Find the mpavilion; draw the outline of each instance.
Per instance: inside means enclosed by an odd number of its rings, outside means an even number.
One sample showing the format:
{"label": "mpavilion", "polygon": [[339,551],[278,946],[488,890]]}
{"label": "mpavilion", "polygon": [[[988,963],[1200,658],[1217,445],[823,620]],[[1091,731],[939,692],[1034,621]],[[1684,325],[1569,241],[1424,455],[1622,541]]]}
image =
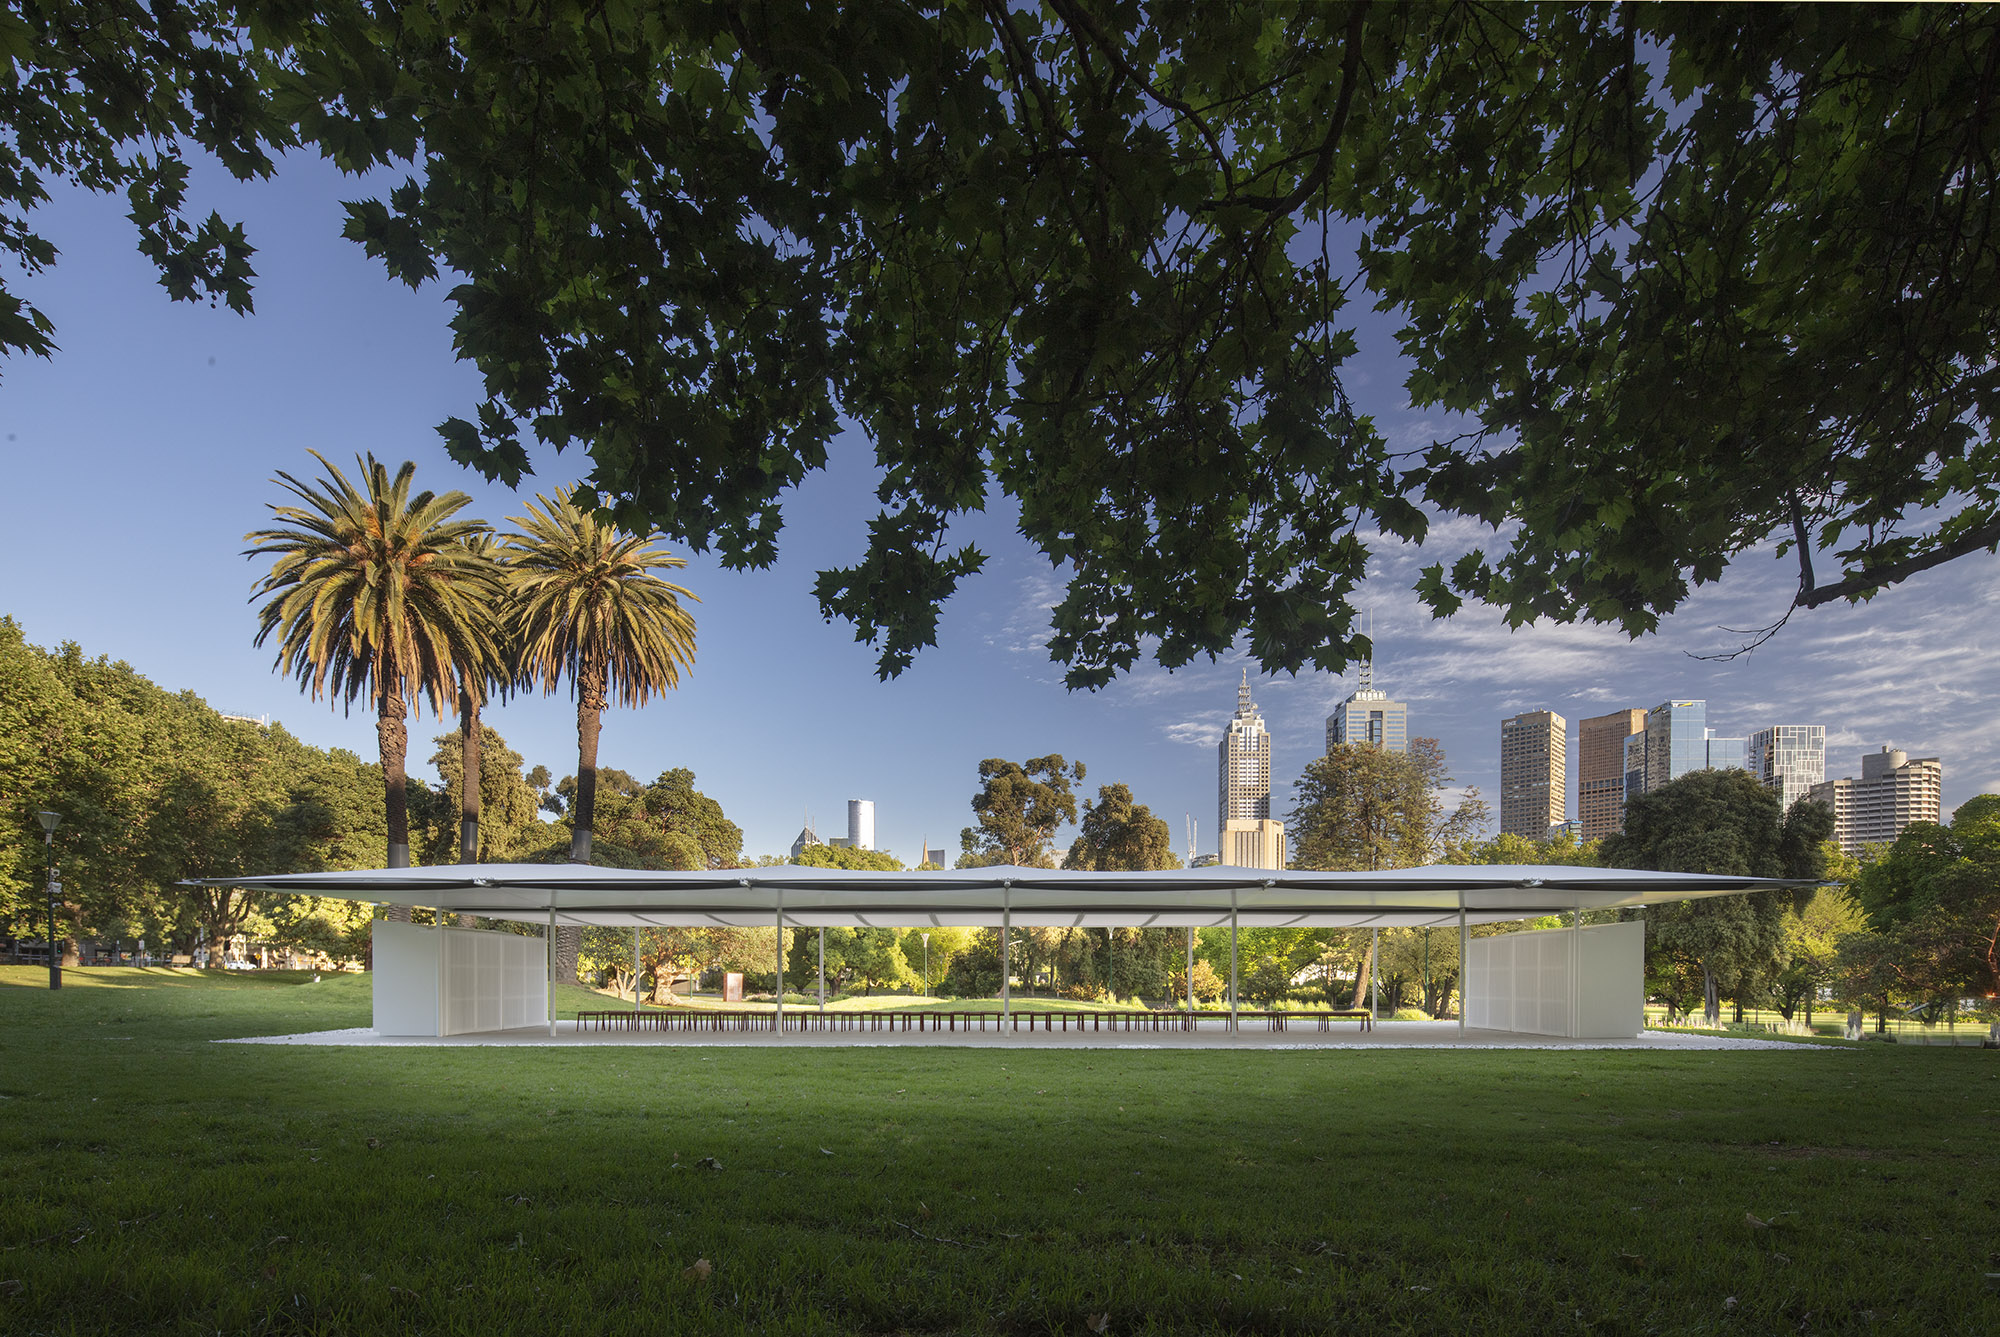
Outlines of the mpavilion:
{"label": "mpavilion", "polygon": [[[1466,970],[1459,1027],[1583,1038],[1634,1035],[1643,1027],[1644,923],[1635,919],[1583,927],[1584,911],[1641,909],[1653,904],[1799,886],[1792,880],[1561,866],[1437,866],[1369,872],[1302,872],[1223,866],[1153,872],[1081,872],[1012,866],[888,873],[786,866],[706,871],[620,870],[573,864],[490,864],[202,879],[199,884],[434,909],[436,927],[375,921],[375,1030],[384,1034],[438,1036],[557,1025],[554,1002],[556,929],[567,926],[632,928],[684,926],[774,926],[778,933],[775,1032],[785,1032],[783,929],[972,926],[999,929],[1002,1017],[1011,1011],[1010,949],[1014,927],[1184,928],[1223,928],[1231,930],[1230,1017],[1235,1030],[1238,931],[1245,927],[1457,929]],[[1471,926],[1566,916],[1569,928],[1469,938]],[[453,914],[542,926],[543,937],[443,926]]]}

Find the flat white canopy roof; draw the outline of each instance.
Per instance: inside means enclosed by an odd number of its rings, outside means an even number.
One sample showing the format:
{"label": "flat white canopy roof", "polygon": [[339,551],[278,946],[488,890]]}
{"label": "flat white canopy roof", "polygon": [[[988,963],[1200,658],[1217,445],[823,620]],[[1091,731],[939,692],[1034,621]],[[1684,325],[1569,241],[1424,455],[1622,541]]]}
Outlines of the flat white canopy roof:
{"label": "flat white canopy roof", "polygon": [[1785,880],[1558,866],[1440,866],[1372,872],[1299,872],[1220,866],[1157,872],[1083,872],[1004,866],[942,871],[882,873],[786,866],[691,872],[608,869],[576,864],[483,864],[197,880],[198,884],[370,901],[527,922],[587,925],[851,927],[999,926],[1005,918],[1019,926],[1211,927],[1236,923],[1260,927],[1418,927],[1457,924],[1462,907],[1469,923],[1511,921],[1584,909],[1635,907],[1702,897],[1810,885]]}

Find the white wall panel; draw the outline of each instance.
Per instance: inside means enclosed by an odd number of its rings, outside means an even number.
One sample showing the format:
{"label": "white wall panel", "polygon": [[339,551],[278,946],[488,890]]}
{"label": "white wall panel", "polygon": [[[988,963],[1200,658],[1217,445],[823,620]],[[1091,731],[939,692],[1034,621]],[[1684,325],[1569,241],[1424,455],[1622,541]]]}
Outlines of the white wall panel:
{"label": "white wall panel", "polygon": [[1644,977],[1645,924],[1640,920],[1595,926],[1583,929],[1578,999],[1579,1036],[1587,1038],[1630,1038],[1644,1030]]}
{"label": "white wall panel", "polygon": [[[1644,923],[1635,921],[1588,927],[1575,934],[1569,929],[1531,931],[1471,939],[1467,956],[1465,990],[1468,1026],[1522,1033],[1586,1038],[1629,1037],[1643,1030]],[[1579,958],[1573,967],[1572,950]]]}
{"label": "white wall panel", "polygon": [[379,920],[374,923],[373,990],[374,1029],[385,1036],[436,1036],[537,1026],[547,1018],[547,968],[545,939],[494,930],[444,929]]}
{"label": "white wall panel", "polygon": [[546,1018],[546,940],[502,931],[447,929],[444,934],[448,985],[445,999],[446,1035],[521,1028],[538,1024]]}
{"label": "white wall panel", "polygon": [[374,923],[371,980],[373,1000],[373,1028],[380,1034],[398,1036],[438,1036],[439,1006],[440,935],[435,929],[378,918]]}

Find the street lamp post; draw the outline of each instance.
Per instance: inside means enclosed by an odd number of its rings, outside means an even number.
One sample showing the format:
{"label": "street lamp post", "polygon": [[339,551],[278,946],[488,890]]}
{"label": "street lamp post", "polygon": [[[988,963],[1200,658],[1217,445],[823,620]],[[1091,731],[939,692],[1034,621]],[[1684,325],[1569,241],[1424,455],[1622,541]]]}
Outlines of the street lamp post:
{"label": "street lamp post", "polygon": [[928,970],[928,943],[930,934],[924,931],[921,935],[924,950],[923,961],[924,995],[929,997]]}
{"label": "street lamp post", "polygon": [[64,819],[60,813],[41,811],[36,814],[45,834],[45,851],[47,871],[48,950],[49,988],[53,990],[61,988],[61,967],[56,951],[56,939],[55,920],[60,891],[52,844],[53,833]]}

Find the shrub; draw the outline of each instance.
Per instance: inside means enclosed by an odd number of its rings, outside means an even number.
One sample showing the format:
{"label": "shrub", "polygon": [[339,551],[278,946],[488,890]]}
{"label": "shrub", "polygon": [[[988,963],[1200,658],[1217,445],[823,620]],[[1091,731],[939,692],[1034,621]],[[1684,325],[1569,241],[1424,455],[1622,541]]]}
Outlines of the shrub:
{"label": "shrub", "polygon": [[1428,1021],[1433,1020],[1430,1014],[1419,1008],[1411,1007],[1406,1007],[1396,1010],[1391,1019],[1398,1021]]}

